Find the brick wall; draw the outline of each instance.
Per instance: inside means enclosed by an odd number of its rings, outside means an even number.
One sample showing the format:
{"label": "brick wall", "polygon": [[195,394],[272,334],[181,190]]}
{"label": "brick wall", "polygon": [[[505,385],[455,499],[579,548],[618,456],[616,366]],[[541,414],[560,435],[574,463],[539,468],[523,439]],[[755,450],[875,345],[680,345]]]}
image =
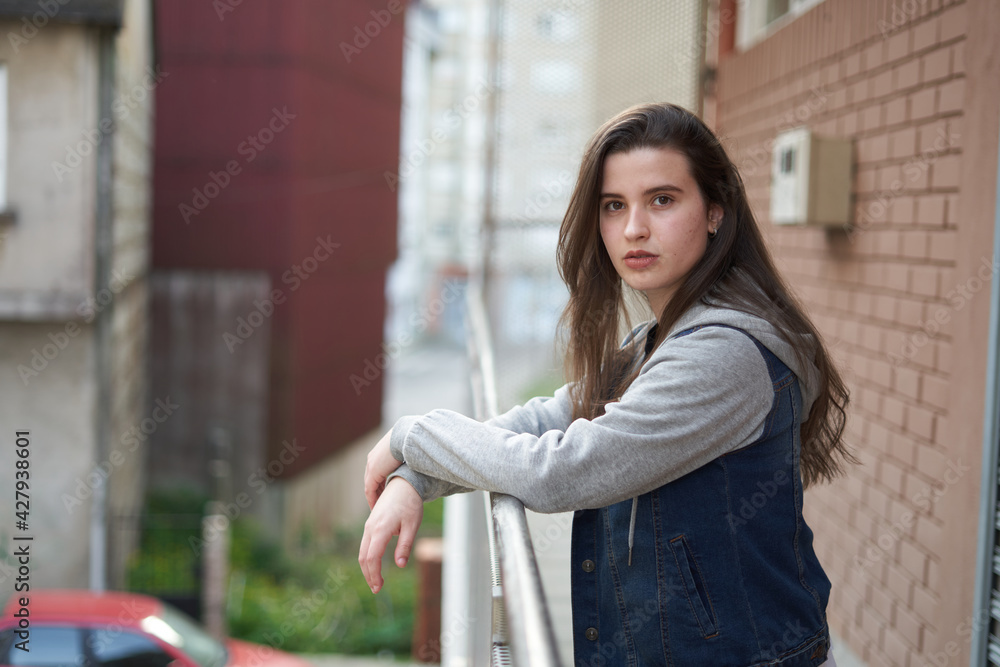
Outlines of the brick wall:
{"label": "brick wall", "polygon": [[[952,358],[963,337],[953,324],[959,313],[988,292],[991,250],[984,247],[982,276],[975,261],[956,266],[963,152],[971,138],[964,127],[968,3],[943,0],[827,0],[749,50],[724,60],[719,70],[717,128],[741,168],[752,203],[784,275],[800,295],[839,362],[853,393],[848,434],[862,462],[845,479],[807,492],[806,515],[816,534],[818,553],[834,585],[829,613],[832,627],[868,665],[918,665],[949,642],[960,618],[943,618],[941,601],[957,594],[948,581],[954,568],[971,566],[946,557],[947,522],[945,498],[979,483],[978,460],[953,456],[949,415],[955,383]],[[771,146],[777,132],[802,124],[821,134],[855,140],[855,225],[848,230],[773,227],[768,220]],[[971,591],[960,591],[963,600],[971,601]],[[963,507],[974,515],[978,506]]]}

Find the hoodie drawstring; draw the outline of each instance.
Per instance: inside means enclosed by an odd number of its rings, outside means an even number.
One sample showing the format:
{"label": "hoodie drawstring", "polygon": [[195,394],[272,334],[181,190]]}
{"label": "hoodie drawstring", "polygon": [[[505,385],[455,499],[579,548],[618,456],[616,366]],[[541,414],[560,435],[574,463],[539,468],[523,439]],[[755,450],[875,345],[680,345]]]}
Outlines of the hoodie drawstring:
{"label": "hoodie drawstring", "polygon": [[631,566],[634,537],[638,503],[638,496],[633,498],[628,539],[628,546],[629,550],[628,565]]}

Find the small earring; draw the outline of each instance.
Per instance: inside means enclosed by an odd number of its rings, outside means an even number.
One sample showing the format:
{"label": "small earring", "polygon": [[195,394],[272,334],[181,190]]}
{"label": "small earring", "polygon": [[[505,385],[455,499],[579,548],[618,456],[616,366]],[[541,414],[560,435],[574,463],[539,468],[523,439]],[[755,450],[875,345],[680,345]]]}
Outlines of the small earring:
{"label": "small earring", "polygon": [[713,229],[709,230],[709,236],[710,238],[714,238],[716,235],[718,230],[716,229]]}

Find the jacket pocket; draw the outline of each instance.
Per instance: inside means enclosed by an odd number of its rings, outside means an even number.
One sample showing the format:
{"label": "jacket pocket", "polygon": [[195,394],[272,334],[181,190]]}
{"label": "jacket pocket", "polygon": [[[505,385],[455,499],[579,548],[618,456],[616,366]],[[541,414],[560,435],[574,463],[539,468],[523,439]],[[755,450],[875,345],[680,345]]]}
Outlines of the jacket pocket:
{"label": "jacket pocket", "polygon": [[708,638],[717,634],[717,623],[707,589],[696,562],[691,553],[684,535],[680,535],[669,542],[679,575],[684,584],[684,588],[692,613],[700,628],[704,638]]}

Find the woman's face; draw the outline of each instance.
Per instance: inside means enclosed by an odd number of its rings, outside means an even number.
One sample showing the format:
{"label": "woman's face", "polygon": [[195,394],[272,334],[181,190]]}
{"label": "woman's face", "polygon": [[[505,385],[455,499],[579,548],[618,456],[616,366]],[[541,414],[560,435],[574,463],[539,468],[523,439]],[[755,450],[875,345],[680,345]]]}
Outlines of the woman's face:
{"label": "woman's face", "polygon": [[602,239],[617,272],[628,285],[645,293],[654,312],[659,315],[685,277],[705,254],[710,230],[716,230],[722,217],[722,209],[714,203],[707,208],[689,168],[687,158],[680,152],[667,148],[641,148],[627,152],[608,155],[605,159],[600,204],[600,228]]}

